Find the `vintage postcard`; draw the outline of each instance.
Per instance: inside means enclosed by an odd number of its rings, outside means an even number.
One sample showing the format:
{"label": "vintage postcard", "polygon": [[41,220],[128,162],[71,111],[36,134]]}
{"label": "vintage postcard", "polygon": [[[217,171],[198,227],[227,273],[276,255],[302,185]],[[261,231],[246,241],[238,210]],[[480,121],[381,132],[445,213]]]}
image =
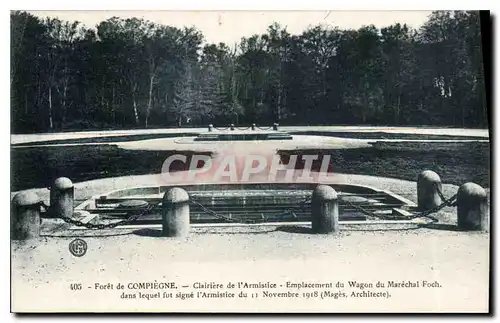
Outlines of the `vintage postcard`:
{"label": "vintage postcard", "polygon": [[164,313],[490,313],[490,139],[490,54],[488,50],[491,24],[489,12],[469,11],[32,11],[10,11],[11,163],[10,199],[11,311],[15,313],[117,312]]}

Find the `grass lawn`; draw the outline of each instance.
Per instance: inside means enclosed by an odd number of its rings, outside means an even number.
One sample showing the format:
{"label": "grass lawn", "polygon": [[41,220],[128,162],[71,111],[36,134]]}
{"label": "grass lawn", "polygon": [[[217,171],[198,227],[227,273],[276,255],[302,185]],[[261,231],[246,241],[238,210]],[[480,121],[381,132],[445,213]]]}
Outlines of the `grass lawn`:
{"label": "grass lawn", "polygon": [[[423,170],[430,169],[438,173],[444,183],[459,185],[469,181],[475,182],[486,188],[490,187],[490,144],[483,142],[442,143],[408,142],[377,142],[368,148],[325,150],[307,150],[300,153],[311,153],[330,154],[334,172],[378,176],[411,180],[416,180],[416,175]],[[154,151],[124,150],[112,145],[88,145],[84,146],[38,147],[11,148],[11,191],[47,187],[58,177],[65,176],[76,182],[94,179],[120,176],[159,173],[163,162],[168,156],[180,152],[174,151]],[[293,151],[282,151],[282,154],[298,153]]]}
{"label": "grass lawn", "polygon": [[490,144],[482,142],[447,143],[389,142],[379,142],[368,148],[345,149],[337,150],[317,150],[283,151],[282,154],[309,154],[330,155],[333,172],[387,177],[415,181],[417,174],[424,170],[432,170],[439,174],[443,183],[458,185],[471,181],[476,183],[486,188],[490,188]]}

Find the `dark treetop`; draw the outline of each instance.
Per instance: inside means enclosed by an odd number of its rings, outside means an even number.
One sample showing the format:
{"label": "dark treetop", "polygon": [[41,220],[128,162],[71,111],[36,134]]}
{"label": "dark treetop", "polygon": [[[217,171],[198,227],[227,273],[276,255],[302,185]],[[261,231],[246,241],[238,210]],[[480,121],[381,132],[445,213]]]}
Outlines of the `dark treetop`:
{"label": "dark treetop", "polygon": [[11,88],[12,132],[19,133],[90,129],[163,127],[187,127],[210,124],[293,124],[297,125],[344,124],[443,125],[466,127],[487,127],[487,117],[479,12],[439,11],[432,14],[424,25],[417,31],[399,23],[380,30],[371,25],[351,31],[321,26],[310,28],[299,35],[291,35],[277,23],[270,26],[265,34],[242,38],[239,44],[205,44],[201,32],[193,28],[174,28],[139,19],[110,18],[91,29],[76,22],[67,22],[49,18],[43,20],[25,12],[11,12]]}

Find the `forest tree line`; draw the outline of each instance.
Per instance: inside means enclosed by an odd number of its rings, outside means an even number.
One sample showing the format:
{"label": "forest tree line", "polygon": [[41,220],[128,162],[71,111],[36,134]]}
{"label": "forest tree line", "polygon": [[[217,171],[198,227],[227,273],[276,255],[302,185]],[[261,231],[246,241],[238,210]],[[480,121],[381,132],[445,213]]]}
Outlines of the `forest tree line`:
{"label": "forest tree line", "polygon": [[41,18],[25,12],[11,12],[11,126],[14,133],[44,132],[87,129],[174,127],[238,124],[327,125],[345,124],[412,125],[440,125],[467,127],[487,127],[487,113],[479,12],[468,11],[435,11],[418,30],[400,23],[384,28],[365,26],[356,30],[319,25],[294,36],[276,22],[264,34],[243,38],[236,44],[207,44],[201,32],[194,28],[176,28],[137,18],[125,19],[113,17],[90,29],[78,22],[62,21],[55,18]]}

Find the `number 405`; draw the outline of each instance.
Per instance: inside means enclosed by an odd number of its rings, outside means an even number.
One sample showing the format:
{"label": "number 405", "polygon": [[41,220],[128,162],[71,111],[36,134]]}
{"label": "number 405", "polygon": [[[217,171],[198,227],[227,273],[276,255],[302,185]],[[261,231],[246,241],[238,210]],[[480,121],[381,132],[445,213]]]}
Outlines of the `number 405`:
{"label": "number 405", "polygon": [[82,289],[82,285],[79,283],[74,283],[70,284],[70,289],[73,290],[80,290]]}

